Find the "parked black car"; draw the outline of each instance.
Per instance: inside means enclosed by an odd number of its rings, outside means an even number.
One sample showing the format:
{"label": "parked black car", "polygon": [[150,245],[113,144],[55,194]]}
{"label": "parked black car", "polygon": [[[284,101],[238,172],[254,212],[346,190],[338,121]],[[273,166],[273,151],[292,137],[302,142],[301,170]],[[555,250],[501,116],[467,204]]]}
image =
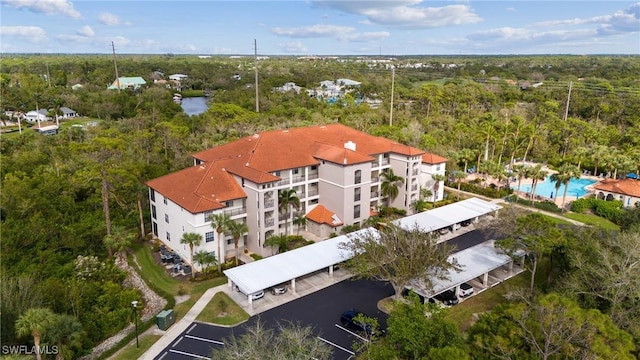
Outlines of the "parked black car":
{"label": "parked black car", "polygon": [[456,293],[452,290],[447,290],[433,297],[443,303],[444,305],[451,306],[457,304],[458,304],[459,300],[455,294]]}
{"label": "parked black car", "polygon": [[[366,317],[370,317],[362,312],[355,309],[351,309],[344,312],[341,316],[341,322],[343,326],[352,330],[363,333],[367,335],[378,335],[374,333],[370,325],[371,324],[367,324],[357,321],[356,318],[359,314]],[[381,332],[384,333],[384,331]]]}

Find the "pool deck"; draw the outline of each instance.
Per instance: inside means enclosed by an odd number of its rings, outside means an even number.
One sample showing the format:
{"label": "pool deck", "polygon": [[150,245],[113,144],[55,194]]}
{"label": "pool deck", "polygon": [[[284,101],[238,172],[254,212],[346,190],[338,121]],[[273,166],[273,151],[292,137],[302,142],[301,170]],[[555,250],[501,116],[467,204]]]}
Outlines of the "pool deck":
{"label": "pool deck", "polygon": [[[585,189],[587,193],[581,196],[581,198],[594,193],[594,186],[603,179],[597,176],[589,175],[582,175],[580,179],[587,179],[596,181],[596,183],[586,186]],[[552,199],[546,196],[536,195],[536,200],[541,201],[553,201],[557,206],[561,207],[563,202],[563,195],[562,192]],[[527,161],[525,164],[531,166],[542,165],[542,170],[547,172],[550,175],[558,172],[543,164],[539,164]],[[567,193],[565,201],[565,206],[571,202],[574,201],[579,197]],[[524,191],[517,192],[515,188],[514,191],[520,198],[528,199],[529,193]],[[532,185],[533,181],[532,179],[522,179],[520,186],[523,187],[527,185]],[[482,176],[478,174],[469,174],[465,180],[467,181],[471,181]],[[488,184],[492,184],[497,185],[497,181],[489,176]],[[513,165],[524,164],[521,162],[517,162]],[[504,180],[499,186],[505,186]],[[517,187],[517,180],[516,185]]]}

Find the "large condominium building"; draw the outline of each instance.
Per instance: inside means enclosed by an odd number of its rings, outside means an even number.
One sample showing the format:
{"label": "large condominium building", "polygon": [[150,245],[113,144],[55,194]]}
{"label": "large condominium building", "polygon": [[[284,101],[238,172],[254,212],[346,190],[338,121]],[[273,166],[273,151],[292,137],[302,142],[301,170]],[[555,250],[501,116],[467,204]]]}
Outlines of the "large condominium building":
{"label": "large condominium building", "polygon": [[[412,212],[411,204],[419,198],[421,189],[428,188],[438,201],[444,196],[442,183],[435,184],[431,175],[445,173],[445,158],[379,137],[372,136],[339,124],[263,132],[194,154],[194,166],[148,181],[153,233],[160,240],[190,262],[188,246],[180,244],[181,235],[188,232],[201,234],[204,240],[193,252],[202,250],[213,253],[218,251],[218,235],[208,219],[211,214],[224,213],[234,221],[245,222],[249,231],[239,242],[239,247],[261,255],[272,255],[273,249],[264,247],[265,239],[275,234],[296,233],[291,221],[298,216],[306,216],[306,230],[323,239],[333,232],[339,233],[343,225],[359,224],[368,218],[372,212],[387,201],[381,194],[382,174],[391,170],[404,181],[398,185],[398,196],[389,200],[391,206]],[[279,192],[294,189],[300,202],[300,208],[279,206]],[[233,240],[228,232],[220,243],[220,258],[235,255]]]}

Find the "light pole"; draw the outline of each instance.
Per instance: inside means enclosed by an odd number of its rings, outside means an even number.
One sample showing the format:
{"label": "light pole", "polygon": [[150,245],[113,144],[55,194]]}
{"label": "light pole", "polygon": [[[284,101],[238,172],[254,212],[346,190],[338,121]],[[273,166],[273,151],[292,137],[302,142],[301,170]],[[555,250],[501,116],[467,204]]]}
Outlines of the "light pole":
{"label": "light pole", "polygon": [[133,312],[135,327],[136,343],[136,347],[139,348],[138,332],[137,317],[137,307],[138,301],[135,301],[135,300],[131,302]]}

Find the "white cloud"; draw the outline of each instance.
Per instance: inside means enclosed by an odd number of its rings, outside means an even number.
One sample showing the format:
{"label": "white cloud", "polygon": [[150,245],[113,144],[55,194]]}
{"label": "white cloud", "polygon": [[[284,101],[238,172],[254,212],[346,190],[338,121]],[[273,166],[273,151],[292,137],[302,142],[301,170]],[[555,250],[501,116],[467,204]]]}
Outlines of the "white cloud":
{"label": "white cloud", "polygon": [[284,28],[276,27],[271,30],[275,35],[296,38],[332,38],[341,41],[351,41],[360,42],[378,40],[391,36],[388,32],[357,32],[355,28],[346,26],[318,24],[304,27],[292,28]]}
{"label": "white cloud", "polygon": [[81,14],[75,10],[72,3],[66,0],[2,0],[2,3],[8,6],[20,9],[25,9],[37,13],[42,13],[48,15],[55,15],[59,14],[68,16],[75,19],[81,19]]}
{"label": "white cloud", "polygon": [[102,24],[110,26],[123,25],[131,25],[131,23],[121,20],[120,17],[114,14],[107,12],[101,12],[98,17],[98,21]]}
{"label": "white cloud", "polygon": [[618,11],[610,15],[595,16],[588,18],[577,18],[561,20],[545,21],[534,24],[534,26],[545,27],[550,27],[573,26],[593,24],[598,25],[601,29],[600,33],[602,34],[622,32],[640,32],[640,3],[637,3],[624,10]]}
{"label": "white cloud", "polygon": [[42,28],[34,26],[0,26],[0,35],[3,36],[15,37],[16,38],[34,43],[40,43],[46,41],[47,37],[46,32]]}
{"label": "white cloud", "polygon": [[87,25],[86,25],[76,31],[77,36],[78,35],[88,37],[92,37],[96,34],[95,33],[91,27]]}
{"label": "white cloud", "polygon": [[475,13],[473,11],[469,5],[458,4],[439,7],[430,7],[418,6],[424,1],[420,0],[386,1],[359,1],[349,0],[345,1],[327,0],[314,0],[313,5],[320,7],[329,7],[348,13],[366,16],[367,20],[371,23],[381,25],[410,28],[432,28],[466,24],[471,24],[481,22],[482,18]]}
{"label": "white cloud", "polygon": [[276,45],[279,49],[286,53],[298,54],[301,53],[307,53],[308,49],[300,42],[290,42],[286,43],[280,43]]}

